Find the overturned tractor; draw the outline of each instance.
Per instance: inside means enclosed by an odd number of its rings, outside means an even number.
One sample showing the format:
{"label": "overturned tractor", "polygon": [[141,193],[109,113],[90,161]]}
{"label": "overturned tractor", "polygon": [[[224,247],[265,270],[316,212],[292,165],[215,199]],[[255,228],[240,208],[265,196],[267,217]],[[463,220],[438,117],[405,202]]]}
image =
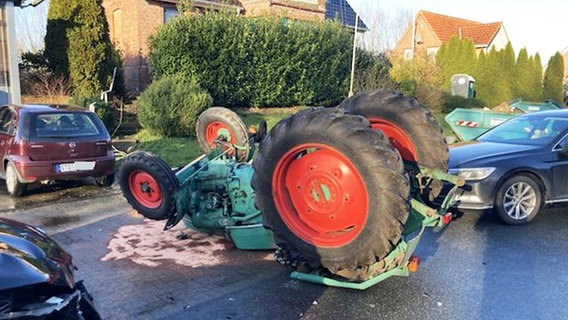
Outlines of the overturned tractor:
{"label": "overturned tractor", "polygon": [[225,108],[210,108],[200,115],[197,126],[198,141],[207,153],[175,172],[159,157],[143,151],[135,152],[126,157],[120,169],[119,180],[125,198],[138,212],[150,219],[167,220],[165,228],[170,228],[183,220],[186,227],[198,230],[223,232],[241,249],[276,249],[277,261],[302,269],[291,274],[294,278],[336,286],[363,289],[393,275],[406,275],[415,268],[417,261],[412,255],[425,228],[446,225],[452,217],[445,212],[450,200],[448,196],[438,211],[428,206],[439,193],[444,180],[456,185],[463,184],[458,178],[447,174],[448,151],[442,131],[432,115],[414,99],[392,91],[377,91],[357,95],[346,100],[335,108],[312,108],[297,113],[282,120],[268,133],[264,122],[251,134],[237,114]]}

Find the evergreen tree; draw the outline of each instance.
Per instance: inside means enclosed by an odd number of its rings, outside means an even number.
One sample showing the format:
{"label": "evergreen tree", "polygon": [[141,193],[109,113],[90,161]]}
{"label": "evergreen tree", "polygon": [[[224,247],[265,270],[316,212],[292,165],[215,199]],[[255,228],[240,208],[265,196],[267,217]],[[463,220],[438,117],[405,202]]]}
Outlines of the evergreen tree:
{"label": "evergreen tree", "polygon": [[527,100],[530,95],[531,71],[531,64],[530,66],[527,50],[526,48],[522,48],[520,51],[516,62],[512,84],[513,86],[513,96]]}
{"label": "evergreen tree", "polygon": [[475,46],[473,42],[470,38],[465,38],[460,41],[459,58],[459,66],[462,73],[470,74],[474,72],[477,60],[477,54],[475,50]]}
{"label": "evergreen tree", "polygon": [[543,101],[542,92],[543,94],[542,85],[542,79],[543,75],[541,59],[538,53],[534,57],[529,58],[529,63],[531,71],[529,92],[526,100],[533,101]]}
{"label": "evergreen tree", "polygon": [[[102,0],[51,0],[48,15],[48,32],[46,36],[46,56],[53,70],[58,74],[70,78],[73,86],[73,95],[77,98],[86,98],[100,95],[101,91],[109,86],[114,68],[120,68],[120,59],[118,54],[111,44],[108,30],[108,26],[102,5]],[[120,79],[116,83],[121,83]]]}
{"label": "evergreen tree", "polygon": [[473,74],[477,58],[474,45],[472,40],[468,38],[464,39],[460,39],[454,36],[450,41],[450,42],[441,46],[436,56],[436,59],[441,69],[441,73],[443,78],[443,89],[447,91],[451,84],[451,77],[455,74]]}
{"label": "evergreen tree", "polygon": [[552,99],[559,102],[563,102],[563,85],[564,67],[564,63],[562,55],[557,51],[556,54],[549,59],[548,64],[546,70],[544,74],[543,85],[543,99]]}
{"label": "evergreen tree", "polygon": [[491,87],[493,86],[493,77],[492,70],[489,69],[488,64],[488,58],[485,52],[481,51],[478,57],[476,66],[475,70],[472,75],[476,80],[475,86],[476,88],[477,98],[485,101],[485,98],[491,94],[487,94],[492,91]]}
{"label": "evergreen tree", "polygon": [[513,90],[514,76],[515,66],[516,62],[515,55],[511,42],[507,42],[506,48],[500,51],[500,64],[502,81],[508,85],[506,85],[507,89],[506,100],[508,100],[513,97]]}
{"label": "evergreen tree", "polygon": [[69,18],[73,13],[73,9],[69,0],[50,0],[49,9],[47,19],[46,34],[44,39],[45,45],[45,49],[44,54],[47,60],[49,68],[58,76],[68,77],[69,73],[69,63],[67,55],[68,44],[67,31],[72,28],[72,23]]}
{"label": "evergreen tree", "polygon": [[485,71],[486,77],[488,74],[490,79],[486,78],[482,80],[489,83],[484,83],[484,90],[480,92],[480,98],[488,103],[489,106],[494,106],[511,99],[511,88],[510,81],[506,75],[507,71],[504,62],[506,59],[506,55],[504,50],[498,51],[493,47],[487,57],[485,65]]}

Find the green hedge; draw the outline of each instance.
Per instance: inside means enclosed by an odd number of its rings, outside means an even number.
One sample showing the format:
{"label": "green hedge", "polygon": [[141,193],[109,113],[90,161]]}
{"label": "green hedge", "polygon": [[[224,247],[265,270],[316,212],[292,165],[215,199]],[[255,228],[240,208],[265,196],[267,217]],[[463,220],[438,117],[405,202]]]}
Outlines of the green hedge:
{"label": "green hedge", "polygon": [[149,59],[154,78],[158,79],[166,75],[178,73],[195,76],[201,87],[211,94],[216,105],[233,106],[282,107],[297,105],[330,105],[340,102],[348,92],[352,39],[352,33],[335,22],[312,23],[302,22],[292,22],[274,17],[247,19],[234,15],[207,13],[205,15],[181,16],[166,23],[150,39],[151,52]]}
{"label": "green hedge", "polygon": [[200,87],[194,77],[187,77],[179,74],[165,76],[155,81],[143,92],[138,101],[137,117],[140,123],[143,127],[154,133],[167,137],[195,136],[195,126],[199,114],[212,105],[212,100],[210,95]]}

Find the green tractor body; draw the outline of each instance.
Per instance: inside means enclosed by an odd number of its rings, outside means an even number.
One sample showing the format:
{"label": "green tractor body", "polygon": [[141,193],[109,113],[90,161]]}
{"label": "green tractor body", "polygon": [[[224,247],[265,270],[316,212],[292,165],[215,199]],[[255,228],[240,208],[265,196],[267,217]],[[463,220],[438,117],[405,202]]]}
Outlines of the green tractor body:
{"label": "green tractor body", "polygon": [[[202,232],[224,234],[239,250],[275,250],[276,261],[299,268],[290,275],[296,279],[333,286],[357,289],[364,289],[392,276],[403,276],[417,270],[418,260],[413,254],[426,228],[446,226],[451,220],[451,214],[446,212],[451,203],[453,191],[465,181],[447,173],[447,146],[433,117],[413,100],[394,92],[378,92],[349,98],[337,108],[310,109],[282,120],[266,137],[266,124],[262,122],[255,134],[248,132],[237,115],[224,108],[213,108],[201,114],[197,127],[198,140],[206,153],[184,167],[172,170],[157,156],[144,152],[135,152],[126,157],[121,168],[119,181],[125,198],[141,214],[152,219],[167,220],[165,230],[183,221],[185,227]],[[443,183],[454,185],[439,208],[432,208],[429,204],[439,193]]]}

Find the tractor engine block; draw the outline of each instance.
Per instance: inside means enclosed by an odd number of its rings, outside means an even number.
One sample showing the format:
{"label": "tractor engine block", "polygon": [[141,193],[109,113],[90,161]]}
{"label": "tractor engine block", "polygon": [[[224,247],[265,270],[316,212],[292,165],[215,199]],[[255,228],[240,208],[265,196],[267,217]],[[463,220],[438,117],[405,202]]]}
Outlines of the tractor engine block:
{"label": "tractor engine block", "polygon": [[194,173],[190,181],[189,210],[185,216],[184,222],[186,226],[198,229],[217,229],[242,224],[260,223],[260,214],[254,203],[255,196],[250,183],[254,171],[250,164],[237,162],[225,159],[216,159],[208,162]]}

